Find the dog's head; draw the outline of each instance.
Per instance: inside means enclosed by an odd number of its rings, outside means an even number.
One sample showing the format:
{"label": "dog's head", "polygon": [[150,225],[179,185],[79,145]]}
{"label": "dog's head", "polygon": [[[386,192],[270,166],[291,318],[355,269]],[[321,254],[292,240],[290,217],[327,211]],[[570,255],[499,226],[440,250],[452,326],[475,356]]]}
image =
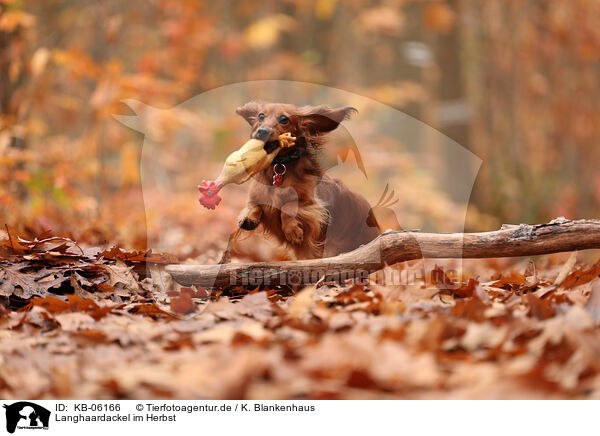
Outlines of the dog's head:
{"label": "dog's head", "polygon": [[302,138],[316,137],[332,131],[345,119],[349,117],[358,110],[352,107],[332,108],[321,106],[309,106],[297,107],[291,104],[275,103],[250,102],[236,109],[236,113],[243,117],[250,125],[252,129],[251,137],[268,142],[276,140],[283,133],[289,132],[294,136]]}

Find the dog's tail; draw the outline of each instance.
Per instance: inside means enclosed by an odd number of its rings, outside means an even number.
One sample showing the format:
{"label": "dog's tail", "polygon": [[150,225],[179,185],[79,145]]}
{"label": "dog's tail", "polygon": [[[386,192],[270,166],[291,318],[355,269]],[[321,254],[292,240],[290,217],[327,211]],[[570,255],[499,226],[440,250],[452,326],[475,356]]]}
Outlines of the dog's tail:
{"label": "dog's tail", "polygon": [[385,188],[378,202],[373,208],[374,209],[379,207],[382,208],[388,208],[390,207],[399,201],[398,197],[394,200],[395,195],[395,191],[393,190],[386,196],[388,193],[389,188],[389,184],[386,184]]}
{"label": "dog's tail", "polygon": [[367,219],[367,225],[370,227],[378,227],[381,231],[381,228],[376,217],[384,215],[393,215],[396,229],[401,228],[395,214],[395,212],[390,208],[400,200],[395,197],[395,191],[389,189],[389,184],[386,184],[385,188],[378,201],[377,204],[370,209]]}

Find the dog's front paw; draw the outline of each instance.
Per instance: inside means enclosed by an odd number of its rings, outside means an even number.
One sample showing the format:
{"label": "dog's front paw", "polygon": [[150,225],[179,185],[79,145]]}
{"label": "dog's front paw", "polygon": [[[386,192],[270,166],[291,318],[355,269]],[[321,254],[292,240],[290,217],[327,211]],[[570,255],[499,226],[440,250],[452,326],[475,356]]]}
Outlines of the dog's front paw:
{"label": "dog's front paw", "polygon": [[283,231],[287,241],[294,245],[301,245],[303,242],[303,230],[299,223],[295,222],[295,223],[284,226]]}
{"label": "dog's front paw", "polygon": [[238,223],[238,224],[241,229],[248,230],[248,231],[256,229],[256,228],[259,224],[259,222],[248,217],[243,217]]}

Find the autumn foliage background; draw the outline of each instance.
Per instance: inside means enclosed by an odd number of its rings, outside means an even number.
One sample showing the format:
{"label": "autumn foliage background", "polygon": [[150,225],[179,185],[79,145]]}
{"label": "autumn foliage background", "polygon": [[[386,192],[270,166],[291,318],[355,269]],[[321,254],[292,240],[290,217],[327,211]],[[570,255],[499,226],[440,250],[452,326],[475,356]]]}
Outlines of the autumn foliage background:
{"label": "autumn foliage background", "polygon": [[[600,135],[599,108],[600,5],[593,1],[485,1],[369,1],[301,0],[254,2],[223,1],[81,2],[5,0],[1,2],[0,29],[0,111],[0,204],[3,222],[20,230],[50,228],[96,244],[108,240],[134,248],[145,247],[145,217],[139,175],[139,159],[144,136],[117,123],[112,114],[132,114],[122,99],[136,99],[158,108],[170,108],[204,91],[235,82],[264,79],[283,79],[320,83],[368,96],[413,115],[457,141],[483,159],[469,208],[467,230],[490,230],[502,223],[542,222],[559,215],[574,218],[599,216],[600,178],[597,168]],[[215,141],[229,134],[227,124],[214,126]],[[431,209],[448,207],[432,193]],[[188,206],[184,222],[194,221],[194,205]],[[420,59],[409,56],[416,42]],[[433,219],[443,220],[444,213],[432,211]],[[169,123],[155,127],[169,133]],[[407,175],[407,185],[421,183]],[[445,157],[433,156],[443,167]],[[195,231],[191,224],[184,231]]]}
{"label": "autumn foliage background", "polygon": [[[600,398],[598,327],[600,320],[600,265],[595,251],[530,258],[465,261],[462,275],[456,262],[446,261],[390,266],[384,272],[414,272],[415,281],[389,286],[374,277],[370,285],[347,283],[293,289],[289,287],[215,290],[178,286],[163,269],[170,262],[215,263],[242,206],[243,191],[233,191],[211,216],[178,191],[166,194],[142,187],[140,163],[144,135],[118,122],[113,115],[134,115],[124,99],[167,110],[206,91],[237,82],[278,79],[321,84],[371,98],[410,115],[448,136],[483,159],[468,206],[466,231],[496,230],[503,223],[542,223],[561,216],[572,219],[600,216],[600,3],[593,0],[512,0],[380,1],[294,0],[274,1],[108,0],[100,2],[0,0],[0,365],[0,396],[10,398]],[[361,151],[378,173],[401,172],[406,182],[395,188],[400,204],[399,225],[413,229],[416,216],[443,231],[461,205],[443,183],[474,168],[458,167],[447,156],[428,153],[429,166],[440,170],[437,185],[408,153],[388,154],[363,146]],[[151,120],[152,133],[167,145],[156,154],[161,164],[193,186],[208,176],[189,170],[196,162],[177,147],[181,123],[166,113]],[[248,132],[231,107],[231,118],[203,120],[204,142],[217,145],[201,167],[215,175],[228,153],[241,145]],[[171,254],[146,253],[148,228],[170,240]],[[373,176],[361,185],[372,201],[381,193],[385,182]],[[161,218],[145,210],[144,198],[156,200]],[[263,253],[249,253],[249,260],[264,258]],[[383,145],[402,149],[406,145],[393,142]]]}

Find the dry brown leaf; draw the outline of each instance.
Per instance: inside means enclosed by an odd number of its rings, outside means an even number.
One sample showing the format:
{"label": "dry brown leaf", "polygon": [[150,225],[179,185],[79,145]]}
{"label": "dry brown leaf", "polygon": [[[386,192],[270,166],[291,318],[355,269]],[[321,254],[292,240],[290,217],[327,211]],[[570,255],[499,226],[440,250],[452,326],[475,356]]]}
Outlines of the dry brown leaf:
{"label": "dry brown leaf", "polygon": [[9,296],[13,294],[24,299],[28,299],[34,296],[46,296],[50,288],[58,288],[64,281],[69,280],[69,276],[65,275],[64,271],[56,269],[48,269],[44,268],[37,271],[31,271],[31,265],[27,262],[18,262],[20,263],[9,265],[0,265],[0,295]]}
{"label": "dry brown leaf", "polygon": [[80,312],[72,312],[70,313],[60,313],[55,315],[54,317],[58,322],[61,326],[64,331],[75,331],[83,329],[88,329],[92,328],[95,322],[94,318],[87,314]]}
{"label": "dry brown leaf", "polygon": [[600,276],[600,262],[598,262],[591,267],[587,269],[583,270],[582,269],[573,271],[565,280],[562,285],[565,289],[569,289],[579,285],[587,283],[596,278]]}
{"label": "dry brown leaf", "polygon": [[585,306],[585,308],[592,316],[595,322],[600,321],[600,279],[596,279],[591,283],[590,295],[588,300]]}
{"label": "dry brown leaf", "polygon": [[315,292],[316,288],[314,286],[310,286],[303,289],[297,294],[295,296],[293,300],[289,305],[288,312],[291,317],[298,318],[302,318],[308,314],[310,310],[313,305],[313,296]]}
{"label": "dry brown leaf", "polygon": [[109,280],[107,284],[111,286],[123,285],[128,291],[137,292],[140,288],[138,282],[132,271],[133,267],[128,267],[121,259],[117,259],[115,265],[103,265],[103,267],[109,274]]}
{"label": "dry brown leaf", "polygon": [[559,286],[563,283],[571,271],[575,264],[577,259],[577,250],[571,253],[568,259],[563,266],[560,271],[554,282],[554,285]]}
{"label": "dry brown leaf", "polygon": [[195,312],[197,308],[190,295],[186,293],[182,293],[177,297],[172,297],[170,301],[170,307],[173,312],[179,314],[186,314],[190,313]]}

